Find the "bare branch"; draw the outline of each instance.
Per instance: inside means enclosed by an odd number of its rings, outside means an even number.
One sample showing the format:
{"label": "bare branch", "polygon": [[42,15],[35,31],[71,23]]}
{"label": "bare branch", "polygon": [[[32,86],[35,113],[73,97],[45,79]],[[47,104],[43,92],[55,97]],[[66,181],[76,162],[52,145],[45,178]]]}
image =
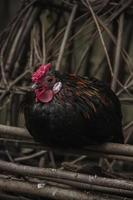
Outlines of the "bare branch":
{"label": "bare branch", "polygon": [[[92,195],[77,191],[73,190],[69,190],[56,187],[52,186],[50,186],[43,184],[35,184],[21,181],[13,180],[0,179],[0,190],[7,192],[11,192],[23,194],[34,195],[40,197],[45,197],[59,200],[66,199],[66,197],[71,200],[75,199],[76,200],[88,200],[88,198],[93,199],[93,197],[96,197],[96,200],[98,200],[99,195]],[[105,198],[102,199],[105,200]]]}
{"label": "bare branch", "polygon": [[16,138],[28,139],[32,139],[32,138],[27,130],[27,129],[15,127],[8,126],[0,124],[0,137],[3,138],[1,137],[10,138],[14,138],[18,139]]}
{"label": "bare branch", "polygon": [[45,42],[46,38],[45,33],[46,35],[45,31],[46,33],[45,28],[45,15],[41,15],[41,19],[42,29],[42,55],[43,53],[42,60],[42,64],[45,64],[46,62],[46,40]]}
{"label": "bare branch", "polygon": [[68,37],[72,23],[77,9],[77,5],[75,4],[72,10],[72,12],[69,19],[66,29],[62,43],[60,48],[59,55],[56,65],[56,69],[59,70],[60,69],[60,65],[64,51],[65,47]]}
{"label": "bare branch", "polygon": [[116,52],[115,56],[114,69],[114,75],[112,81],[112,88],[115,92],[116,88],[116,85],[117,81],[116,81],[118,77],[119,70],[120,64],[120,55],[122,43],[123,26],[124,22],[124,14],[121,14],[119,22],[119,27],[117,41]]}
{"label": "bare branch", "polygon": [[48,152],[43,150],[41,151],[40,151],[31,155],[20,157],[14,159],[15,162],[18,162],[27,160],[32,159],[38,157],[39,157],[46,154]]}
{"label": "bare branch", "polygon": [[96,16],[92,8],[90,3],[88,2],[90,1],[87,1],[88,5],[88,7],[91,13],[97,28],[101,41],[102,44],[104,49],[107,60],[111,75],[113,76],[112,66],[111,63],[109,55],[107,51],[106,45],[104,41],[100,27]]}
{"label": "bare branch", "polygon": [[[59,169],[39,168],[35,167],[31,167],[23,165],[19,165],[12,163],[11,163],[4,161],[0,161],[0,168],[3,172],[3,169],[5,172],[12,173],[16,175],[20,175],[27,176],[42,178],[43,179],[56,178],[57,182],[64,183],[72,186],[79,187],[83,189],[87,189],[91,190],[102,191],[110,193],[118,194],[118,191],[122,190],[122,192],[128,196],[133,195],[133,183],[132,181],[128,181],[116,179],[105,178],[96,176],[88,175],[59,170]],[[11,182],[8,179],[9,183]],[[17,186],[19,184],[18,182]],[[23,187],[22,185],[21,189]],[[122,193],[119,194],[122,195]],[[79,183],[84,183],[82,184]],[[1,185],[0,187],[1,189]]]}

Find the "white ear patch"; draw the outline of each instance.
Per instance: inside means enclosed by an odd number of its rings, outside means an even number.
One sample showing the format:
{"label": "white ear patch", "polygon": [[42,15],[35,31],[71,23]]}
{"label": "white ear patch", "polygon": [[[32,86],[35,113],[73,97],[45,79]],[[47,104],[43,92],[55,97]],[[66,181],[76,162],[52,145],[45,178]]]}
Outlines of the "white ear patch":
{"label": "white ear patch", "polygon": [[58,93],[61,89],[62,87],[62,83],[60,82],[56,82],[53,87],[53,90],[54,94]]}

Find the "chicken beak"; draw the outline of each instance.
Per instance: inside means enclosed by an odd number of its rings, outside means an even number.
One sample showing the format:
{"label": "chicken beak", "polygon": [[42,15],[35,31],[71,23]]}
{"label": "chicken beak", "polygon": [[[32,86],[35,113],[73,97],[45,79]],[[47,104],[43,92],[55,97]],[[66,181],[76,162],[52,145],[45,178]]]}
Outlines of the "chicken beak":
{"label": "chicken beak", "polygon": [[33,89],[31,90],[34,90],[38,88],[38,85],[35,83],[34,83],[31,88]]}

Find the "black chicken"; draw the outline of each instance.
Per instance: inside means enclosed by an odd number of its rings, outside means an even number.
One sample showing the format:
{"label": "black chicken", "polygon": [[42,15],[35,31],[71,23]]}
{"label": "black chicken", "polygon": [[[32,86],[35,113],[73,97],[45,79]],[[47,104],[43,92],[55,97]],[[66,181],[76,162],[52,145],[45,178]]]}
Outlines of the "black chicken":
{"label": "black chicken", "polygon": [[121,112],[120,103],[118,99],[111,89],[102,82],[94,78],[90,79],[74,75],[66,74],[62,74],[57,71],[53,70],[51,64],[43,65],[32,75],[33,91],[27,94],[25,102],[24,111],[26,126],[30,133],[34,138],[35,140],[40,142],[48,146],[69,147],[82,147],[91,144],[101,143],[108,142],[114,142],[123,143],[122,124],[121,122],[122,118]]}

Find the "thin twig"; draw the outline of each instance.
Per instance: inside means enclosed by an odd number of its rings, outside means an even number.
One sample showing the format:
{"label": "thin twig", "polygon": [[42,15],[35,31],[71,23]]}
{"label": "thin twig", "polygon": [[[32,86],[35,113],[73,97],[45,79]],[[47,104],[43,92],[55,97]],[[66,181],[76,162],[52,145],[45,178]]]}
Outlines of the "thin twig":
{"label": "thin twig", "polygon": [[38,152],[37,152],[31,155],[19,157],[14,159],[15,162],[19,162],[24,161],[35,158],[39,157],[47,153],[47,151],[43,150]]}
{"label": "thin twig", "polygon": [[18,82],[23,78],[26,76],[24,75],[28,75],[26,74],[30,73],[30,70],[25,70],[27,71],[23,71],[25,72],[23,73],[13,81],[11,82],[7,89],[7,91],[6,89],[4,93],[3,91],[3,93],[0,97],[0,103],[6,95],[8,93],[9,93],[11,88]]}
{"label": "thin twig", "polygon": [[116,90],[117,83],[116,79],[117,81],[120,65],[120,55],[122,43],[123,26],[124,24],[124,14],[121,14],[119,23],[119,27],[117,40],[116,51],[114,65],[114,73],[112,81],[112,86],[111,84],[112,90],[116,91],[114,90]]}
{"label": "thin twig", "polygon": [[46,42],[45,39],[46,41],[45,34],[45,22],[44,18],[45,20],[44,13],[41,17],[42,31],[42,64],[45,64],[46,62]]}
{"label": "thin twig", "polygon": [[124,130],[128,129],[129,127],[133,126],[133,121],[129,122],[124,128]]}
{"label": "thin twig", "polygon": [[0,65],[1,71],[3,82],[5,85],[6,87],[8,84],[8,83],[6,79],[5,71],[3,63],[3,58],[1,54],[2,54],[1,52],[0,57]]}
{"label": "thin twig", "polygon": [[104,49],[108,64],[112,77],[113,75],[112,67],[111,63],[108,52],[107,53],[107,49],[103,38],[99,24],[96,16],[92,8],[90,3],[88,2],[90,1],[87,1],[88,5],[88,7],[91,13],[97,28],[101,41],[102,44]]}
{"label": "thin twig", "polygon": [[60,70],[60,66],[63,55],[65,48],[65,47],[69,34],[72,23],[77,9],[77,5],[74,5],[73,10],[72,8],[72,12],[69,19],[66,29],[62,43],[60,49],[59,54],[56,65],[56,70]]}

